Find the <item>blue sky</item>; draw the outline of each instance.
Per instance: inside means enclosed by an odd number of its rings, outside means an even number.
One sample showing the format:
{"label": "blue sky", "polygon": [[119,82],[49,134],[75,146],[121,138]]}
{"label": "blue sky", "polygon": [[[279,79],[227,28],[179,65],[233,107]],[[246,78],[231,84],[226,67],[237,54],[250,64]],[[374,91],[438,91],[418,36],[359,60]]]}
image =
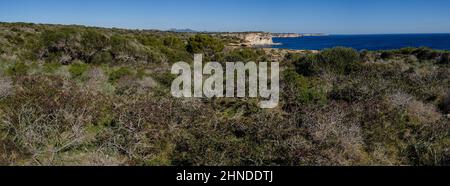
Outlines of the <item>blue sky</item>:
{"label": "blue sky", "polygon": [[204,31],[259,31],[309,33],[354,34],[383,33],[450,33],[450,0],[445,0],[0,0],[0,21],[7,22],[27,22],[42,23],[75,24],[109,27],[152,29],[189,28]]}

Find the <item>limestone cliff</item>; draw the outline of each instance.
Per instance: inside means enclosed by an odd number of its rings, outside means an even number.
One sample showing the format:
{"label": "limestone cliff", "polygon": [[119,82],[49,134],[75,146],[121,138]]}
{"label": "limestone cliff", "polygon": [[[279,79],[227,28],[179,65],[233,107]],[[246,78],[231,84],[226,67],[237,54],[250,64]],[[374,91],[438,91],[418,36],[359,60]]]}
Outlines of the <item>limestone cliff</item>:
{"label": "limestone cliff", "polygon": [[272,37],[281,38],[292,38],[303,37],[303,35],[295,33],[274,33],[273,32]]}
{"label": "limestone cliff", "polygon": [[261,32],[244,32],[240,33],[231,33],[223,34],[226,36],[235,37],[241,40],[241,45],[250,46],[258,46],[269,45],[273,45],[277,44],[273,42],[272,35],[271,33]]}

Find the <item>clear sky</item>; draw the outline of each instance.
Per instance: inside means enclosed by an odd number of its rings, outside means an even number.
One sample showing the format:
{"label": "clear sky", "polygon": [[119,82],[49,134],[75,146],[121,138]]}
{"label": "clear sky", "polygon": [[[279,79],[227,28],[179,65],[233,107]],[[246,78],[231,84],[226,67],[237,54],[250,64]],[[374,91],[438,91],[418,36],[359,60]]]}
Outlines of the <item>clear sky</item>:
{"label": "clear sky", "polygon": [[450,33],[450,0],[0,0],[0,22],[23,22],[69,24],[75,24],[108,27],[151,29],[189,28],[202,31],[257,31],[280,32],[314,33],[349,34],[387,33]]}

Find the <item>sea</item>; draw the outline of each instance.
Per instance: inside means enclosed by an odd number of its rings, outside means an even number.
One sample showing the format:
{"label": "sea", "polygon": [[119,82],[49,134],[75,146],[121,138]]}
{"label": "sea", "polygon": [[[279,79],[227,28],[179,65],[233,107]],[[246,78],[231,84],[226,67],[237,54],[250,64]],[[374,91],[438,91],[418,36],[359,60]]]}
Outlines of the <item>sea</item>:
{"label": "sea", "polygon": [[301,50],[322,50],[327,48],[340,47],[338,46],[353,48],[357,50],[387,50],[398,49],[408,47],[426,47],[441,50],[450,50],[450,34],[380,34],[376,35],[338,35],[316,36],[309,36],[298,38],[273,38],[275,43],[280,43],[280,45],[275,45],[271,48],[279,48]]}

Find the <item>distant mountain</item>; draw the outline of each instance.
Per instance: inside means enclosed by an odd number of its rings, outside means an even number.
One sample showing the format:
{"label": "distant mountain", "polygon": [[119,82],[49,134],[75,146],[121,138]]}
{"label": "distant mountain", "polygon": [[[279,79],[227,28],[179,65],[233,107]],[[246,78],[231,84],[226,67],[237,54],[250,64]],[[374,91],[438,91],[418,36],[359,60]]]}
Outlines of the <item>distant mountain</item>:
{"label": "distant mountain", "polygon": [[200,32],[195,30],[189,29],[178,29],[172,28],[174,29],[167,30],[171,32],[186,33],[193,33]]}

